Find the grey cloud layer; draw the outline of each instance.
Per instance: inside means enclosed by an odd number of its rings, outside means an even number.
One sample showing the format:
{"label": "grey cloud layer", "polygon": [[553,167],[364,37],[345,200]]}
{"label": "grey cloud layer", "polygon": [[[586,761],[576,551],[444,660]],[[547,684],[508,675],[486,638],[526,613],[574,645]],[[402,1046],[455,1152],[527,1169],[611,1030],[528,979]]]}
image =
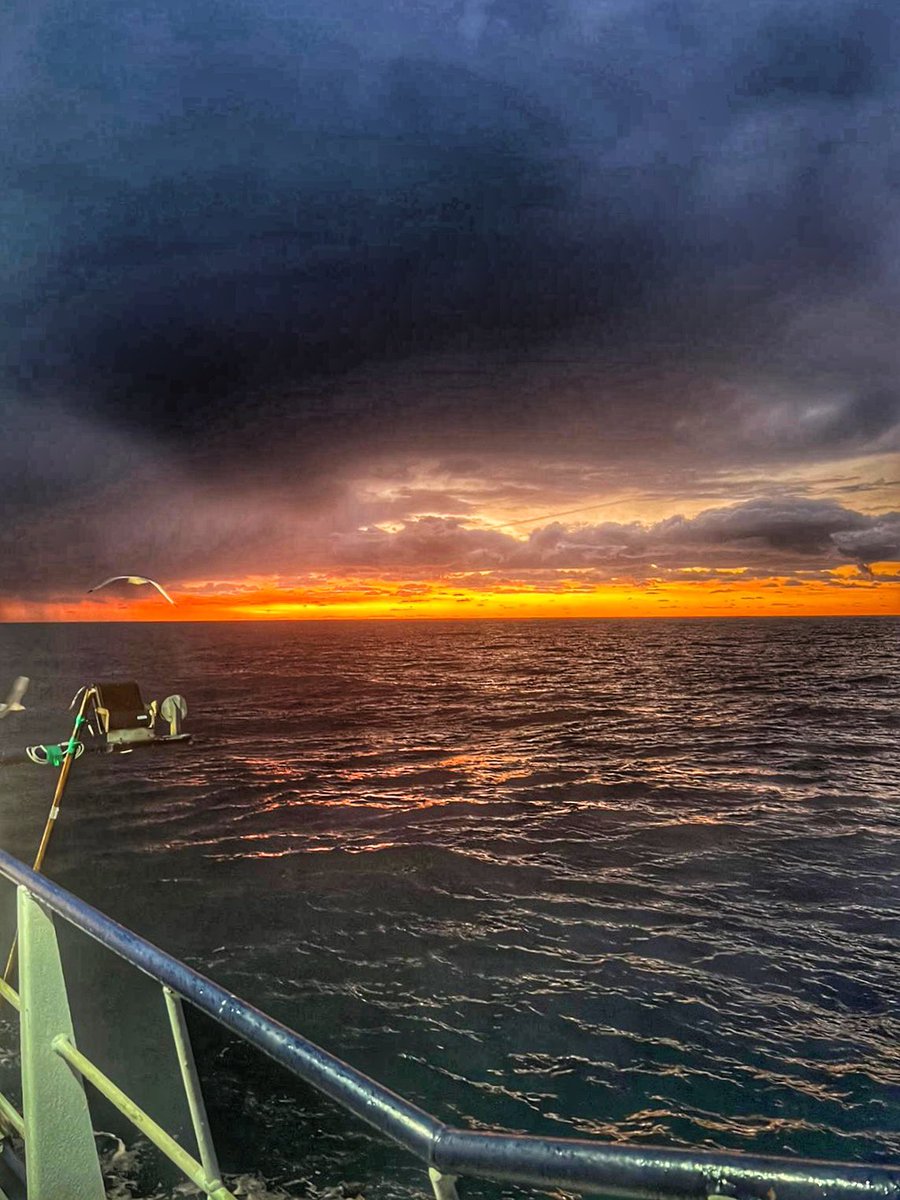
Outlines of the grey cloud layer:
{"label": "grey cloud layer", "polygon": [[465,570],[515,570],[600,568],[612,575],[696,566],[721,567],[746,567],[758,572],[788,572],[801,568],[826,569],[847,561],[854,563],[900,559],[900,512],[872,518],[833,502],[788,498],[755,501],[707,510],[690,519],[678,515],[652,524],[607,522],[570,528],[556,521],[535,530],[523,541],[501,531],[464,528],[458,520],[433,517],[411,522],[396,532],[372,530],[338,538],[335,547],[337,559],[348,566],[425,567]]}
{"label": "grey cloud layer", "polygon": [[[1,217],[5,386],[41,405],[60,396],[119,429],[155,439],[214,477],[289,451],[310,472],[389,440],[417,448],[442,438],[507,446],[526,435],[628,445],[641,429],[650,449],[671,440],[692,447],[710,435],[717,453],[755,455],[831,455],[892,446],[898,419],[896,345],[883,314],[896,310],[897,11],[891,2],[735,5],[649,0],[480,0],[386,5],[344,0],[287,6],[267,0],[202,0],[194,4],[39,0],[4,16],[6,191]],[[588,351],[584,380],[562,380],[551,367],[535,367],[531,396],[503,382],[509,362],[555,338]],[[730,398],[704,387],[624,387],[615,371],[622,360],[750,381],[745,395]],[[408,378],[407,364],[450,349],[477,364],[475,383]],[[342,386],[350,370],[364,373],[357,387]]]}

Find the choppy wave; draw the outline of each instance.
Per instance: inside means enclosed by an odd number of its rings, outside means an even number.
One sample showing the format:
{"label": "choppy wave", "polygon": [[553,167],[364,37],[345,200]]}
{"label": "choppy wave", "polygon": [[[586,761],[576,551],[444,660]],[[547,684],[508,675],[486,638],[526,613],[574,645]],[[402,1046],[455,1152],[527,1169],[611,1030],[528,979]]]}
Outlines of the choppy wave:
{"label": "choppy wave", "polygon": [[[52,862],[56,876],[110,912],[448,1121],[472,1125],[830,1158],[881,1160],[900,1157],[900,1029],[898,832],[900,623],[889,619],[131,627],[58,630],[56,673],[44,694],[48,703],[94,675],[135,675],[150,695],[184,692],[196,741],[188,750],[82,763]],[[337,1178],[418,1177],[344,1118],[208,1031],[197,1032],[211,1059],[215,1117],[224,1128],[255,1131],[229,1141],[236,1171],[254,1167],[253,1153],[289,1168],[302,1157],[319,1186]],[[16,822],[3,841],[25,855],[40,824],[47,777],[17,768]],[[53,659],[37,628],[28,632],[35,658]]]}

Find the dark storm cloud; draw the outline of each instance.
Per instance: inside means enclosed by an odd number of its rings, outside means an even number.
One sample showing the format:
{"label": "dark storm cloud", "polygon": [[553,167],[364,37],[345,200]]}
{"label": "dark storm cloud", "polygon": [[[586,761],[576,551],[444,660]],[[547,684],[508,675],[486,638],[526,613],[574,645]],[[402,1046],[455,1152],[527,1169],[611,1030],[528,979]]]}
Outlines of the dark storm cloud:
{"label": "dark storm cloud", "polygon": [[842,555],[863,563],[878,561],[900,560],[900,514],[885,514],[884,516],[867,523],[860,529],[837,533],[834,538],[835,546]]}
{"label": "dark storm cloud", "polygon": [[[339,456],[387,442],[416,449],[437,435],[507,445],[536,431],[570,447],[573,434],[608,444],[696,443],[708,434],[721,455],[825,455],[891,447],[898,420],[895,338],[867,314],[896,308],[897,17],[893,3],[757,3],[741,6],[650,0],[474,0],[384,5],[352,0],[286,5],[271,0],[133,3],[39,1],[4,17],[5,196],[1,210],[6,391],[41,406],[60,399],[115,430],[156,439],[215,477],[301,451],[306,473],[327,473]],[[793,393],[724,402],[713,393],[604,387],[604,373],[622,356],[644,364],[789,381]],[[531,394],[503,383],[505,362],[559,338],[590,349],[585,381],[549,415],[557,369],[536,364]],[[405,364],[450,351],[466,355],[484,372],[465,388],[458,373],[445,389],[404,377]]]}

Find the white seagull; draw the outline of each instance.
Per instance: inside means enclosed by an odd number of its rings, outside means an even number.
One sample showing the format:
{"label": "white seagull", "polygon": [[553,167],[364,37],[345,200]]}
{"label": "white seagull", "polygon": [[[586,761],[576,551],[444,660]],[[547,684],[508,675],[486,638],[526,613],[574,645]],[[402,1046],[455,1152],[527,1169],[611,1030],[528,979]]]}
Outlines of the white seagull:
{"label": "white seagull", "polygon": [[176,603],[169,595],[161,585],[152,579],[145,577],[133,575],[123,575],[109,578],[97,585],[88,589],[88,593],[94,592],[112,583],[119,581],[125,581],[134,585],[141,585],[148,584],[156,588],[169,603],[174,605]]}
{"label": "white seagull", "polygon": [[14,680],[6,701],[0,704],[0,720],[12,712],[25,711],[21,700],[27,690],[30,681],[28,677],[20,676]]}

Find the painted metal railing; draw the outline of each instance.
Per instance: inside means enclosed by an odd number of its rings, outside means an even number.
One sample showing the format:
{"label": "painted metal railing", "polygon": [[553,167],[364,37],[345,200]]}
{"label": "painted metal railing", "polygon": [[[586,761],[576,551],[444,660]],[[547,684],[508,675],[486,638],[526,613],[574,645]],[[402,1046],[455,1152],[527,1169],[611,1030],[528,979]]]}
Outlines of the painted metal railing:
{"label": "painted metal railing", "polygon": [[[0,1098],[0,1121],[24,1138],[29,1200],[101,1200],[104,1193],[83,1081],[96,1088],[213,1200],[235,1200],[219,1174],[181,1006],[184,999],[417,1157],[426,1167],[437,1200],[455,1200],[457,1177],[468,1176],[645,1200],[719,1200],[900,1200],[900,1168],[761,1157],[740,1153],[683,1151],[582,1140],[456,1129],[449,1126],[123,927],[7,854],[0,851],[0,875],[18,885],[19,992],[0,982],[0,995],[20,1010],[23,1110],[20,1116],[6,1098]],[[76,1048],[53,920],[55,913],[162,985],[200,1156],[197,1161]]]}

